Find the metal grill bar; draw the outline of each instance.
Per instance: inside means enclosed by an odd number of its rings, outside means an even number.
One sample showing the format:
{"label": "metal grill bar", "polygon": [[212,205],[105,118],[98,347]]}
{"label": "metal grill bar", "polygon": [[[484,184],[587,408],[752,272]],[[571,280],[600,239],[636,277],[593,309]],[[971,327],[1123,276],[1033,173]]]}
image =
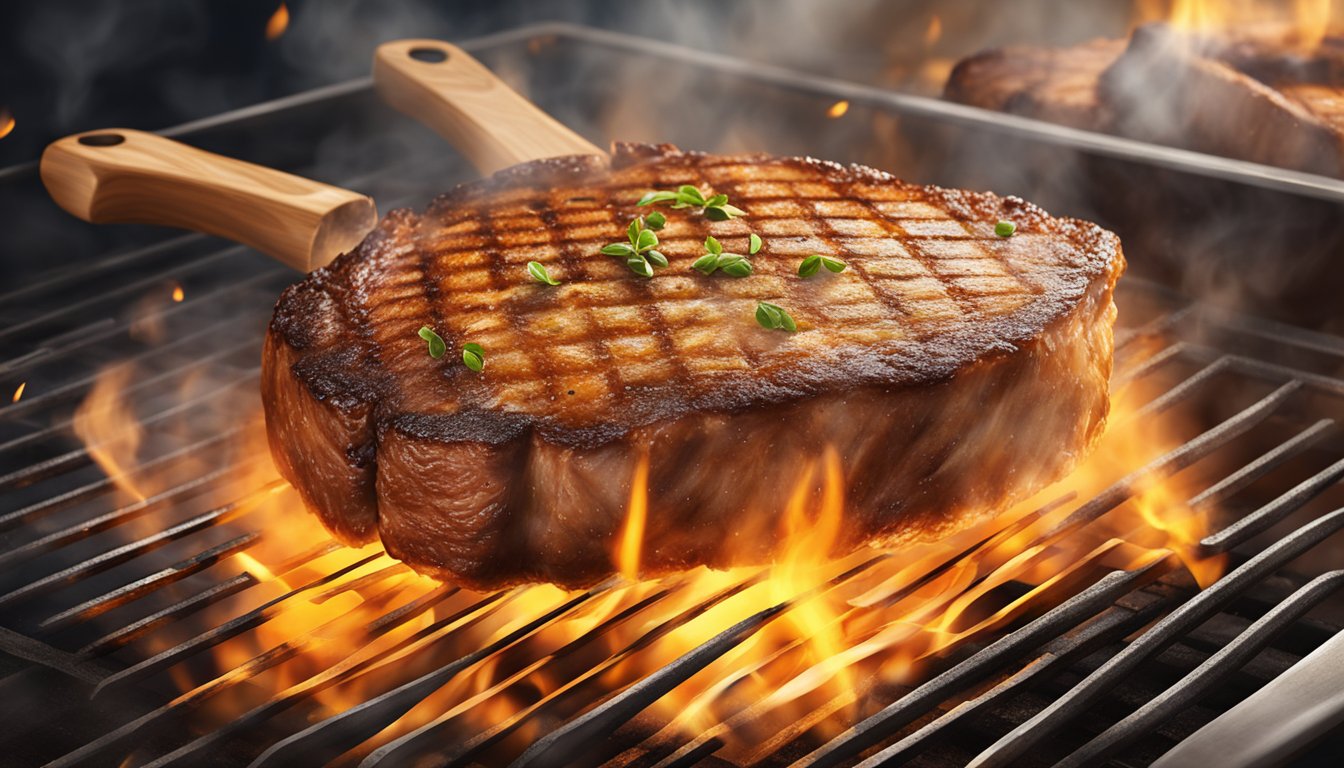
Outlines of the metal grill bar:
{"label": "metal grill bar", "polygon": [[[135,520],[169,505],[200,495],[220,485],[221,481],[229,479],[240,468],[228,467],[216,470],[189,481],[170,490],[109,512],[86,519],[0,554],[0,569],[26,562],[38,556],[89,536]],[[240,465],[242,469],[258,466],[259,462],[255,461]]]}
{"label": "metal grill bar", "polygon": [[1099,764],[1136,739],[1162,719],[1171,716],[1222,679],[1248,661],[1277,634],[1344,584],[1344,571],[1332,571],[1311,581],[1259,619],[1232,643],[1226,645],[1161,697],[1151,701],[1059,763],[1059,768],[1081,768]]}
{"label": "metal grill bar", "polygon": [[[923,727],[873,756],[861,765],[869,765],[903,760],[966,719],[985,711],[992,705],[1006,698],[1015,691],[1074,661],[1105,643],[1112,642],[1151,621],[1179,600],[1175,590],[1164,590],[1160,595],[1141,590],[1117,599],[1117,603],[1041,647],[1041,653],[986,692],[954,707]],[[916,711],[909,717],[882,727],[886,733],[875,734],[864,743],[844,747],[846,756],[851,757],[878,743],[925,713]]]}
{"label": "metal grill bar", "polygon": [[49,617],[40,623],[39,628],[46,631],[52,631],[68,626],[77,621],[83,621],[135,600],[151,592],[187,577],[219,562],[226,557],[246,549],[262,538],[260,533],[250,532],[177,562],[166,568]]}
{"label": "metal grill bar", "polygon": [[248,511],[266,496],[283,487],[278,480],[241,499],[217,508],[144,538],[107,551],[95,557],[34,581],[0,596],[0,607],[25,600],[63,585],[107,569],[162,546],[169,542],[234,519]]}
{"label": "metal grill bar", "polygon": [[[33,521],[38,518],[113,491],[123,477],[119,475],[112,477],[106,477],[75,489],[43,500],[0,516],[0,531]],[[207,438],[145,462],[134,468],[133,472],[152,472],[174,462],[189,458],[235,439],[241,434],[242,429],[232,429]],[[134,517],[142,512],[141,506],[151,503],[152,498],[109,513],[113,515],[120,513]],[[153,499],[170,498],[184,489],[190,487],[192,483],[186,483],[181,486],[156,495]]]}
{"label": "metal grill bar", "polygon": [[[17,488],[64,473],[72,469],[85,465],[91,461],[89,448],[82,447],[46,460],[33,464],[0,477],[0,489]],[[259,367],[251,369],[204,394],[173,406],[140,422],[143,427],[151,427],[187,412],[218,397],[229,390],[245,385],[256,385],[259,377]],[[233,434],[239,434],[242,430],[238,427]]]}
{"label": "metal grill bar", "polygon": [[377,560],[382,554],[376,553],[360,559],[271,600],[248,612],[171,648],[165,650],[139,663],[107,677],[94,692],[95,696],[107,688],[140,679],[177,663],[183,659],[228,640],[264,623],[284,609],[284,604],[295,597],[335,582],[364,566]]}
{"label": "metal grill bar", "polygon": [[81,648],[77,655],[90,658],[108,653],[141,637],[169,623],[251,587],[258,582],[250,573],[242,573],[208,588],[201,592],[167,607],[129,625],[116,630]]}
{"label": "metal grill bar", "polygon": [[1339,509],[1314,521],[1272,545],[1175,610],[1113,657],[1098,670],[1027,722],[1017,727],[976,758],[971,765],[975,768],[1010,765],[1028,749],[1057,728],[1102,694],[1147,657],[1180,634],[1202,621],[1242,590],[1267,576],[1287,562],[1326,537],[1344,528],[1344,509]]}

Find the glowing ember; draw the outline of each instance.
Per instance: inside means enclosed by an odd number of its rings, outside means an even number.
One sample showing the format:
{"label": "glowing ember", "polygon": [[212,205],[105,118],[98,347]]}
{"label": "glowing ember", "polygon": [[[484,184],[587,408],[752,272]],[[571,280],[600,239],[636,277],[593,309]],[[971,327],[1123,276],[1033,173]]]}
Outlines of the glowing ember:
{"label": "glowing ember", "polygon": [[12,395],[11,403],[18,403],[23,396],[26,385],[26,381],[20,383]]}
{"label": "glowing ember", "polygon": [[183,289],[180,285],[174,285],[171,294],[172,302],[179,303],[183,301],[185,296]]}
{"label": "glowing ember", "polygon": [[828,117],[833,118],[838,118],[846,114],[849,109],[850,103],[846,100],[841,100],[834,103],[827,111]]}
{"label": "glowing ember", "polygon": [[290,21],[290,14],[286,5],[282,2],[277,9],[268,20],[265,29],[265,37],[269,42],[277,39],[285,33]]}
{"label": "glowing ember", "polygon": [[927,27],[924,34],[924,41],[926,45],[930,47],[934,45],[941,39],[943,32],[943,28],[941,20],[937,14],[931,16]]}
{"label": "glowing ember", "polygon": [[16,122],[13,116],[5,109],[0,109],[0,140],[9,135],[15,128]]}

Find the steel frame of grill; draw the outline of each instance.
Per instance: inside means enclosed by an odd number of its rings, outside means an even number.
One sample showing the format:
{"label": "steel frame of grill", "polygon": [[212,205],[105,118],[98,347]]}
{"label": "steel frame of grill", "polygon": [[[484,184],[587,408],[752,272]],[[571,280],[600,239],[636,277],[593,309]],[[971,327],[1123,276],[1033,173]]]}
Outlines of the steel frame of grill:
{"label": "steel frame of grill", "polygon": [[[1006,734],[979,757],[979,765],[1008,765],[1036,742],[1050,738],[1138,664],[1152,659],[1290,560],[1344,528],[1344,508],[1318,517],[1241,563],[1213,586],[1189,598],[1175,577],[1154,578],[1153,567],[1112,574],[942,671],[813,751],[788,758],[798,765],[885,764],[900,762],[1053,672],[1156,621],[1074,687]],[[1127,278],[1129,287],[1179,303],[1153,321],[1118,337],[1119,379],[1137,379],[1178,361],[1199,365],[1198,371],[1144,407],[1143,417],[1199,396],[1202,387],[1220,374],[1269,383],[1270,394],[1080,505],[1060,528],[1087,523],[1129,499],[1139,479],[1185,468],[1285,410],[1289,402],[1306,391],[1344,399],[1344,381],[1176,337],[1191,322],[1344,358],[1344,341],[1182,302],[1143,282]],[[120,647],[255,585],[257,579],[243,572],[69,651],[42,641],[44,634],[96,618],[247,549],[262,532],[244,533],[45,617],[33,637],[0,628],[0,650],[91,685],[95,695],[136,683],[270,620],[291,600],[344,588],[362,559],[123,670],[107,666],[100,659]],[[274,742],[256,764],[285,765],[336,758],[374,735],[450,680],[616,586],[610,582],[578,594],[490,645]],[[1332,570],[1295,590],[1190,673],[1070,755],[1062,765],[1098,765],[1150,730],[1155,723],[1232,673],[1339,586],[1344,572]],[[517,765],[558,765],[582,758],[602,739],[626,726],[658,699],[788,610],[802,596],[761,611],[549,732],[518,758]],[[510,593],[500,591],[435,621],[378,658],[351,658],[277,695],[234,721],[158,755],[149,765],[194,764],[234,737],[254,731],[319,691],[373,670],[395,655],[425,650],[509,603]],[[265,487],[58,571],[38,576],[0,596],[0,613],[227,522],[243,521],[256,500],[281,488]],[[203,699],[283,662],[308,639],[297,637],[248,663],[107,732],[50,763],[57,767],[120,759],[151,726],[175,722]],[[0,553],[0,572],[155,511],[227,479],[224,470],[86,520]],[[467,764],[529,718],[541,718],[568,687],[453,750],[438,741],[453,712],[380,746],[366,757],[365,765],[395,765],[432,747],[443,764]],[[1344,476],[1342,458],[1200,543],[1209,553],[1229,552],[1309,503]],[[1190,501],[1195,506],[1223,499],[1337,433],[1331,419],[1317,419]],[[645,744],[611,756],[616,763],[694,764],[722,748],[722,734],[712,730],[682,742]],[[49,363],[125,329],[102,322],[49,340],[35,351],[2,364],[6,374]],[[111,490],[105,478],[0,514],[0,530],[8,530]],[[54,455],[0,476],[0,492],[58,476],[90,461],[85,449]],[[423,614],[459,591],[445,585],[383,615],[367,629],[375,636]],[[0,419],[74,400],[90,382],[86,377],[0,410]],[[676,590],[676,581],[565,646],[558,655],[575,650]],[[114,254],[94,268],[111,274],[158,248],[174,251],[206,240],[184,235],[140,252]],[[90,304],[123,301],[164,278],[157,274],[49,314],[69,313]],[[808,719],[760,748],[754,761],[770,764],[812,724]],[[0,444],[0,458],[24,451],[65,428],[64,421]],[[279,267],[188,301],[199,302],[280,280],[286,273]],[[174,278],[228,259],[242,250],[232,245],[170,268]],[[0,302],[22,301],[27,294],[87,276],[59,273],[44,283],[4,294]],[[541,27],[475,43],[475,47],[542,34],[580,34],[568,27]],[[1127,361],[1126,351],[1150,339],[1166,340],[1161,352]],[[44,315],[0,330],[0,341],[19,337],[49,318]],[[213,355],[225,356],[259,342],[254,331]],[[944,703],[1005,672],[992,686],[950,707]],[[296,565],[331,553],[333,545],[296,555]],[[256,366],[225,386],[255,386]],[[650,634],[670,631],[683,618],[676,616]],[[873,562],[866,560],[835,579],[842,581]],[[380,572],[361,579],[367,586],[390,574]],[[211,326],[171,344],[186,344]],[[724,600],[746,582],[711,599]],[[363,81],[340,88],[368,88]]]}

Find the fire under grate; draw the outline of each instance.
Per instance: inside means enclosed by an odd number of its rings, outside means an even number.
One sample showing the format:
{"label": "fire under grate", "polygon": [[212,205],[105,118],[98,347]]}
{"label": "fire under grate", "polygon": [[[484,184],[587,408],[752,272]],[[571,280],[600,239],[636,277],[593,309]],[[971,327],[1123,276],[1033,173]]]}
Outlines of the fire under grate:
{"label": "fire under grate", "polygon": [[[1344,340],[1200,304],[1133,274],[1120,283],[1115,383],[1120,401],[1112,433],[1172,434],[1092,477],[1087,490],[1047,489],[1032,513],[936,557],[918,578],[851,610],[874,615],[959,572],[969,559],[1027,533],[1019,548],[1057,541],[1159,491],[1210,519],[1188,554],[1226,559],[1224,576],[1201,591],[1174,556],[1135,557],[1125,542],[1099,552],[1037,603],[1019,604],[1038,585],[1008,580],[985,592],[987,607],[969,619],[1002,621],[926,657],[908,679],[866,670],[845,685],[819,685],[804,709],[732,697],[755,674],[782,688],[799,677],[770,677],[810,651],[802,639],[752,658],[741,651],[827,594],[871,594],[890,554],[869,550],[838,561],[825,579],[717,625],[715,611],[759,586],[761,570],[736,571],[702,599],[684,601],[690,577],[638,587],[616,581],[541,601],[524,588],[483,595],[419,579],[380,553],[294,536],[263,511],[279,505],[302,517],[295,494],[269,472],[265,453],[234,450],[260,430],[255,420],[221,420],[220,415],[256,413],[260,341],[274,298],[296,275],[244,248],[201,237],[127,228],[128,242],[102,243],[103,233],[78,232],[82,264],[55,268],[0,296],[0,383],[24,393],[0,409],[0,669],[4,753],[17,764],[84,765],[310,764],[419,765],[850,765],[1146,765],[1331,641],[1344,617],[1337,604],[1344,467]],[[382,208],[416,204],[470,174],[458,158],[376,106],[362,81],[179,130],[185,139],[372,192]],[[125,360],[122,395],[135,404],[144,434],[128,476],[166,479],[139,499],[127,496],[72,433],[76,408]],[[611,37],[548,26],[466,45],[505,73],[518,66],[529,77],[573,43],[599,47]],[[677,729],[662,702],[693,685],[727,703],[708,727]],[[253,136],[315,125],[330,142],[313,157],[303,147],[256,147]],[[824,112],[827,96],[762,92],[759,110]],[[0,177],[18,195],[35,195],[31,168]],[[667,654],[668,640],[694,624],[703,640]],[[367,166],[329,160],[356,145]],[[333,113],[356,124],[347,135],[329,125]],[[242,557],[269,548],[260,569]],[[84,226],[54,217],[61,232]],[[724,64],[721,77],[746,75]],[[1140,275],[1144,254],[1129,253]]]}

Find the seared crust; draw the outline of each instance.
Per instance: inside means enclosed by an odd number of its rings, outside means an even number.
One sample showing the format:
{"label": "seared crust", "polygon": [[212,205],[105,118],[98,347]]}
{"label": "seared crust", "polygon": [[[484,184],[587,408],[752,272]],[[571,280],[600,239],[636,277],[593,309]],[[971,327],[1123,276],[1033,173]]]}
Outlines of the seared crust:
{"label": "seared crust", "polygon": [[[480,587],[537,579],[580,585],[612,572],[611,546],[623,519],[636,460],[650,454],[649,571],[769,559],[790,476],[828,444],[841,454],[851,498],[847,543],[933,536],[987,513],[1057,477],[1089,446],[1104,422],[1110,361],[1111,289],[1124,264],[1116,237],[1093,224],[1050,216],[1021,200],[907,184],[870,168],[799,158],[721,157],[639,145],[618,147],[611,170],[584,157],[530,163],[442,195],[422,215],[395,210],[359,248],[284,292],[268,334],[264,380],[269,437],[281,471],[343,541],[369,541],[373,519],[388,550],[425,572]],[[688,183],[725,194],[749,216],[715,224],[689,211],[670,212],[660,248],[672,264],[646,281],[598,250],[620,239],[642,193]],[[706,277],[689,269],[708,233],[743,254],[750,231],[766,240],[750,278]],[[796,335],[761,329],[752,318],[757,299],[785,306],[799,323]],[[834,254],[850,264],[846,272],[799,279],[797,263],[809,253]],[[451,348],[443,360],[430,359],[416,330],[434,326]],[[482,343],[487,363],[481,375],[460,364],[460,346]],[[525,263],[541,260],[563,285],[551,288],[527,280]],[[972,436],[1013,417],[1032,425],[981,439]],[[992,234],[999,218],[1017,223],[1012,239]],[[1053,452],[1033,464],[1007,452],[1015,450]],[[312,422],[323,417],[334,423],[315,437]],[[743,455],[768,446],[771,461]]]}

